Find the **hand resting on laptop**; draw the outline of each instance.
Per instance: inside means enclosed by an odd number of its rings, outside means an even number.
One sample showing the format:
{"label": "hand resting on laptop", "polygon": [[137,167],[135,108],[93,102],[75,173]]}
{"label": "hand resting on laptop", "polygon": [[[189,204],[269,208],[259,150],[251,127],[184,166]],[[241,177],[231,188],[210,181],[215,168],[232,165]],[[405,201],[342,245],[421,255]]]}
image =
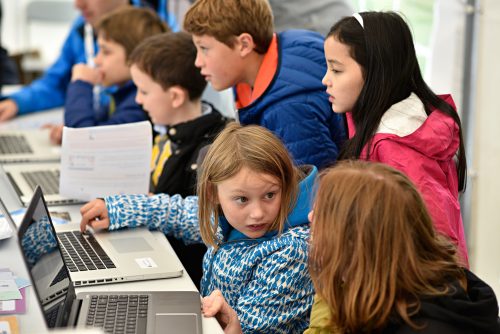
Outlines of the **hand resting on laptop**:
{"label": "hand resting on laptop", "polygon": [[80,225],[80,229],[82,233],[86,231],[88,225],[95,230],[105,229],[109,228],[109,216],[107,208],[104,200],[100,199],[94,199],[81,207],[80,211],[82,218]]}

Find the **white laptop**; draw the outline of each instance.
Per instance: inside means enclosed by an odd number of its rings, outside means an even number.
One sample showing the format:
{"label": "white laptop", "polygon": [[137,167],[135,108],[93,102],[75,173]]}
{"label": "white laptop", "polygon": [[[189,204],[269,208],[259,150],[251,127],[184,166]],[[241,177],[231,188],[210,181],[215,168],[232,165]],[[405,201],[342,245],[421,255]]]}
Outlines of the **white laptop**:
{"label": "white laptop", "polygon": [[[107,333],[159,333],[202,334],[200,294],[196,291],[158,291],[154,292],[110,291],[89,291],[75,294],[75,285],[66,269],[63,292],[54,299],[47,301],[45,294],[46,282],[35,272],[39,263],[49,256],[54,266],[54,273],[63,264],[63,255],[56,241],[55,231],[46,210],[41,193],[38,187],[33,201],[28,209],[27,214],[28,219],[24,219],[18,233],[18,243],[32,282],[35,295],[43,312],[48,329],[61,327],[70,328],[101,328]],[[38,235],[42,233],[48,233],[47,239],[53,241],[53,246],[41,243],[33,245],[34,234]]]}
{"label": "white laptop", "polygon": [[24,162],[41,161],[56,161],[60,160],[60,147],[52,144],[50,142],[48,129],[33,129],[29,130],[16,130],[12,131],[6,130],[0,130],[0,163]]}
{"label": "white laptop", "polygon": [[[37,187],[23,219],[21,227],[26,230],[32,225],[44,226],[44,229],[37,228],[33,241],[38,247],[56,249],[62,253],[65,265],[76,287],[81,286],[153,279],[176,277],[181,276],[183,272],[182,265],[168,243],[164,235],[160,233],[153,233],[146,228],[125,229],[111,232],[89,233],[82,234],[77,223],[57,225],[57,243],[50,233],[56,229],[53,224],[44,199],[41,188]],[[46,241],[46,237],[51,237],[55,241],[50,245],[43,245],[42,239]],[[54,275],[59,269],[53,265]]]}
{"label": "white laptop", "polygon": [[47,205],[51,206],[56,205],[62,205],[83,203],[83,201],[66,197],[60,195],[59,181],[60,181],[60,162],[39,162],[37,163],[15,163],[3,165],[3,169],[19,198],[20,202],[26,207],[29,203],[34,193],[36,186],[40,186],[42,188]]}

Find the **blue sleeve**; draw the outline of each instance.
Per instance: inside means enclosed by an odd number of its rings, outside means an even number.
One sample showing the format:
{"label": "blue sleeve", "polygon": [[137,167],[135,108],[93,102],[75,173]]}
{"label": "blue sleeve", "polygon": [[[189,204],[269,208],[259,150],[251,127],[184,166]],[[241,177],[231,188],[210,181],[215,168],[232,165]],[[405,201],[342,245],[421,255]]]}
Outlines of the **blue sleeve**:
{"label": "blue sleeve", "polygon": [[116,110],[109,116],[109,106],[101,106],[97,113],[93,108],[93,85],[87,82],[81,80],[77,80],[70,83],[68,87],[65,106],[64,119],[65,125],[71,127],[86,127],[104,125],[110,125],[130,123],[143,121],[148,119],[146,112],[135,101],[135,90],[128,95],[125,100],[116,106]]}
{"label": "blue sleeve", "polygon": [[30,225],[27,229],[21,241],[27,260],[30,265],[34,265],[45,254],[51,253],[53,251],[57,248],[57,242],[47,217],[45,217],[36,223]]}
{"label": "blue sleeve", "polygon": [[244,333],[301,333],[307,328],[309,321],[309,315],[313,302],[314,288],[308,270],[308,249],[307,240],[304,238],[293,242],[264,257],[262,261],[256,268],[251,280],[241,294],[235,309]]}
{"label": "blue sleeve", "polygon": [[321,105],[317,106],[315,99],[311,99],[308,103],[298,102],[290,102],[286,104],[280,104],[278,108],[273,108],[268,111],[261,125],[267,128],[277,135],[283,142],[292,156],[296,165],[310,164],[317,166],[319,170],[332,164],[336,161],[345,133],[344,126],[340,115],[335,114],[331,110],[324,110],[329,106]]}
{"label": "blue sleeve", "polygon": [[67,86],[71,77],[72,66],[79,62],[85,62],[85,55],[83,45],[83,38],[79,35],[78,28],[83,20],[81,17],[77,19],[64,43],[59,57],[54,64],[45,71],[44,75],[19,91],[8,97],[15,101],[19,109],[19,114],[23,114],[41,110],[59,107],[63,105],[65,100]]}
{"label": "blue sleeve", "polygon": [[184,199],[179,195],[172,196],[165,194],[158,194],[153,196],[141,195],[121,195],[105,197],[110,223],[109,230],[113,230],[126,227],[146,226],[150,229],[161,230],[164,234],[173,236],[184,241],[185,244],[203,243],[198,222],[198,197],[193,195]]}

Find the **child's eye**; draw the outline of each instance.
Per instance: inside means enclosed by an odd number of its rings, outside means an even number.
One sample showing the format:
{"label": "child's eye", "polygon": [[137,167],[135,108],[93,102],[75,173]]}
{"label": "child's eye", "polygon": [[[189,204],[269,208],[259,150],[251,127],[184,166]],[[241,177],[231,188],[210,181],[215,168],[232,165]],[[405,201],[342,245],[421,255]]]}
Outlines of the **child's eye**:
{"label": "child's eye", "polygon": [[342,72],[338,70],[332,68],[331,70],[334,74],[338,74]]}
{"label": "child's eye", "polygon": [[249,200],[245,197],[236,197],[235,200],[238,204],[243,204],[247,202]]}
{"label": "child's eye", "polygon": [[274,192],[270,192],[266,194],[265,197],[267,199],[271,199],[275,197],[276,193]]}

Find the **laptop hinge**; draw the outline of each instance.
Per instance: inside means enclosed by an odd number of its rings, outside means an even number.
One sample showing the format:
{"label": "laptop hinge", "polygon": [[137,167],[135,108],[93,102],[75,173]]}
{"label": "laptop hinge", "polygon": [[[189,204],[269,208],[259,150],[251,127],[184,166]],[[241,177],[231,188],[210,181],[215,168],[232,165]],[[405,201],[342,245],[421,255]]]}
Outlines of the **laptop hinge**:
{"label": "laptop hinge", "polygon": [[68,323],[68,327],[76,327],[78,319],[78,315],[79,315],[82,303],[82,300],[74,298],[71,308],[70,314],[69,315],[67,325]]}

